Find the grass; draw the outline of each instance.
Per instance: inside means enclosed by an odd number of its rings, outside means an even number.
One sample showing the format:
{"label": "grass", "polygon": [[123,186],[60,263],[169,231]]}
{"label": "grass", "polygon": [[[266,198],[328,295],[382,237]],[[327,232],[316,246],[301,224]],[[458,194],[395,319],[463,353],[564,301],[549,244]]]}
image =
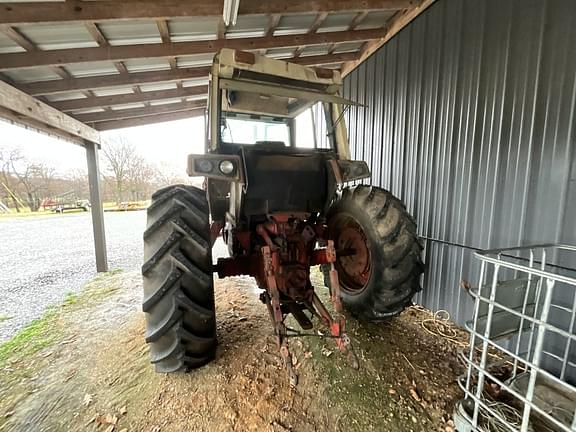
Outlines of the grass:
{"label": "grass", "polygon": [[99,301],[119,288],[111,278],[123,270],[114,270],[107,273],[101,274],[85,285],[80,293],[68,293],[61,305],[49,307],[42,317],[31,322],[21,330],[11,339],[0,345],[0,369],[10,364],[17,363],[35,354],[59,340],[64,333],[65,327],[62,317],[68,313]]}
{"label": "grass", "polygon": [[43,317],[33,321],[16,334],[12,339],[0,345],[0,368],[4,367],[7,363],[17,361],[33,354],[50,345],[58,338],[61,332],[58,328],[52,325],[56,318],[57,312],[56,308],[51,308],[45,312]]}

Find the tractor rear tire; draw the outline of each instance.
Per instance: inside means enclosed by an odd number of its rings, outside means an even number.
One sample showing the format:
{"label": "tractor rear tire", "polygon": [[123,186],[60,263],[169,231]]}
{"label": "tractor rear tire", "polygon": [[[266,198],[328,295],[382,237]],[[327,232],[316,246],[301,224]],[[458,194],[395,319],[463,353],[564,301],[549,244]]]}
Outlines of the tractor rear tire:
{"label": "tractor rear tire", "polygon": [[[397,315],[411,304],[414,294],[420,290],[419,278],[424,268],[421,258],[422,248],[417,237],[415,221],[407,211],[403,203],[389,192],[381,188],[361,185],[350,188],[345,188],[340,196],[332,205],[327,214],[328,238],[334,241],[337,252],[337,260],[334,264],[339,277],[341,295],[344,305],[352,312],[369,321],[382,321]],[[328,267],[323,267],[325,284],[329,287]]]}
{"label": "tractor rear tire", "polygon": [[150,358],[157,372],[166,373],[188,370],[202,366],[214,358],[217,344],[210,232],[209,227],[209,212],[205,192],[199,188],[183,185],[175,185],[158,190],[152,196],[152,200],[147,212],[147,228],[144,234],[144,262],[142,269],[144,294],[143,307],[146,317],[146,341],[150,346]]}

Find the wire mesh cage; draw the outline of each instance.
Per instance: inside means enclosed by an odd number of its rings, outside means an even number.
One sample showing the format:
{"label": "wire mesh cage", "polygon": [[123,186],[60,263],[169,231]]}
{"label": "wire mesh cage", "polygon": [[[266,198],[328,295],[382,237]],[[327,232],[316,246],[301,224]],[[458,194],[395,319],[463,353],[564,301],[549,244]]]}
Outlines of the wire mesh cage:
{"label": "wire mesh cage", "polygon": [[469,293],[475,300],[473,319],[465,324],[470,336],[470,345],[460,353],[466,365],[466,372],[458,381],[464,393],[464,399],[455,407],[454,422],[459,432],[482,431],[520,431],[525,432],[576,431],[576,343],[575,328],[576,306],[576,246],[549,244],[478,252],[474,255],[482,262],[478,287],[469,289]]}

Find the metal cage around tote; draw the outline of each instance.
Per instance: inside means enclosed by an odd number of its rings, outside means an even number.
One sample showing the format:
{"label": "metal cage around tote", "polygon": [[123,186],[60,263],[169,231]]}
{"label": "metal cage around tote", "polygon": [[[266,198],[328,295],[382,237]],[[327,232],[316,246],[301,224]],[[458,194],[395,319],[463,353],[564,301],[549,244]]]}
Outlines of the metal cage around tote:
{"label": "metal cage around tote", "polygon": [[460,354],[466,365],[466,372],[458,382],[466,395],[456,408],[454,418],[456,427],[460,432],[481,431],[520,431],[525,432],[576,431],[576,341],[575,328],[576,306],[576,246],[546,244],[479,252],[474,255],[482,261],[478,287],[468,290],[475,302],[473,319],[465,324],[470,334],[470,345]]}

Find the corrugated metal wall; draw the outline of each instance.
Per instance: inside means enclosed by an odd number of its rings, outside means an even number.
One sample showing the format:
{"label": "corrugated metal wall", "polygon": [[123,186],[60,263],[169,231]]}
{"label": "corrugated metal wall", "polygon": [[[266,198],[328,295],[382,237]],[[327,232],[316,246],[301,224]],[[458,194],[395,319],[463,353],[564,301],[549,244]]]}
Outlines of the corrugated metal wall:
{"label": "corrugated metal wall", "polygon": [[[346,113],[353,158],[366,160],[371,167],[373,184],[389,189],[403,200],[418,220],[420,235],[478,248],[490,248],[542,242],[563,242],[576,244],[576,114],[576,0],[439,0],[345,79],[344,96],[363,103],[366,107],[353,107]],[[432,309],[447,309],[459,324],[471,317],[471,303],[458,285],[462,278],[477,284],[477,268],[471,250],[428,241],[426,251],[427,272],[419,302]]]}

